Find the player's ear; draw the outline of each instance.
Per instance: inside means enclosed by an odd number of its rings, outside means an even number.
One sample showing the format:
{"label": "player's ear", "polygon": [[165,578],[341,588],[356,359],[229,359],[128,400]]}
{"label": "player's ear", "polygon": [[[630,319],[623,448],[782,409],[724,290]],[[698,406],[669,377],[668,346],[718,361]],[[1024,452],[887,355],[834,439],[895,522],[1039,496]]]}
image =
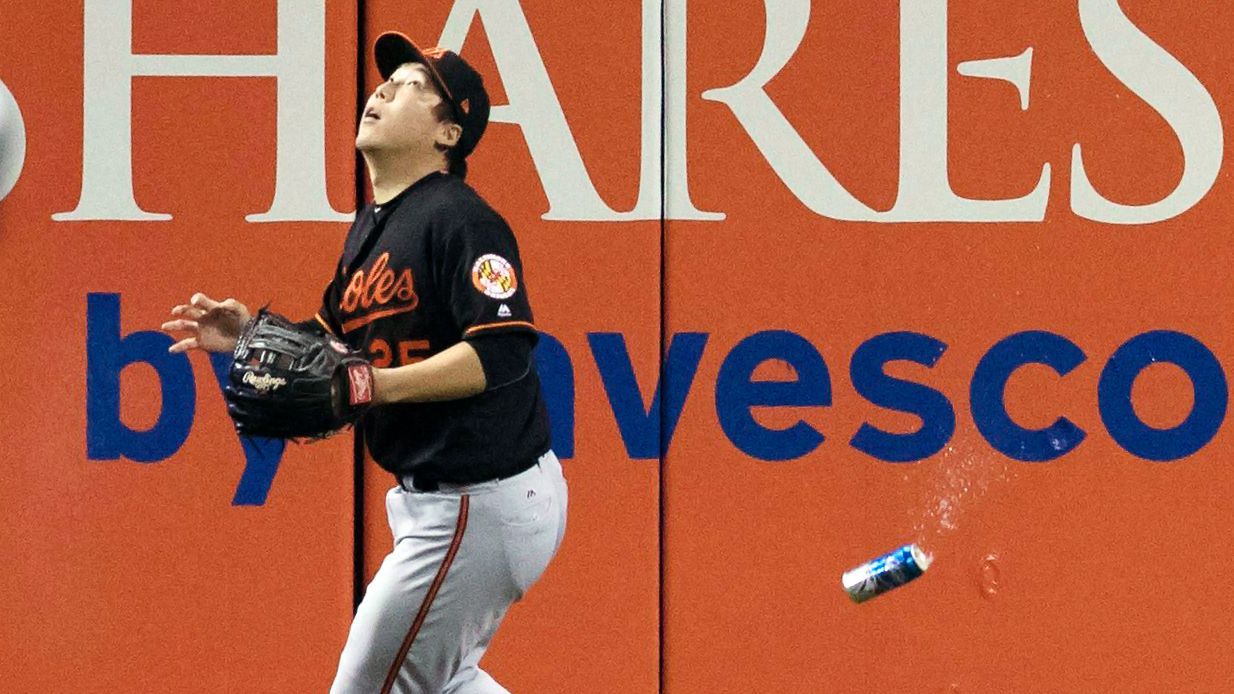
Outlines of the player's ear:
{"label": "player's ear", "polygon": [[462,128],[458,124],[447,121],[439,124],[437,136],[437,144],[447,149],[456,145],[461,137]]}

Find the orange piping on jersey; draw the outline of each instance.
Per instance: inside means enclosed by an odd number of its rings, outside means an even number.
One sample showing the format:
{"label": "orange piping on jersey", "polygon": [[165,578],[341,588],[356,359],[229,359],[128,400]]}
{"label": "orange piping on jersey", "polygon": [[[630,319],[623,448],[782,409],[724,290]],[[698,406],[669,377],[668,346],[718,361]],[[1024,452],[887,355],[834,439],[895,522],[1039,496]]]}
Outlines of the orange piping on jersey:
{"label": "orange piping on jersey", "polygon": [[331,328],[326,321],[322,318],[319,313],[314,316],[318,323],[331,335],[335,335],[334,331]]}
{"label": "orange piping on jersey", "polygon": [[376,311],[360,317],[353,319],[342,324],[342,329],[344,333],[350,332],[358,328],[368,324],[378,319],[414,310],[418,304],[413,303],[412,304]]}
{"label": "orange piping on jersey", "polygon": [[389,671],[381,691],[382,694],[389,693],[414,641],[426,618],[431,605],[444,581],[457,553],[466,528],[469,512],[469,496],[463,495],[460,499],[460,508],[455,532],[445,558],[429,588]]}
{"label": "orange piping on jersey", "polygon": [[518,326],[530,328],[535,331],[535,327],[531,322],[517,321],[504,322],[480,325],[472,327],[465,331],[464,336],[467,336],[479,331],[496,328]]}

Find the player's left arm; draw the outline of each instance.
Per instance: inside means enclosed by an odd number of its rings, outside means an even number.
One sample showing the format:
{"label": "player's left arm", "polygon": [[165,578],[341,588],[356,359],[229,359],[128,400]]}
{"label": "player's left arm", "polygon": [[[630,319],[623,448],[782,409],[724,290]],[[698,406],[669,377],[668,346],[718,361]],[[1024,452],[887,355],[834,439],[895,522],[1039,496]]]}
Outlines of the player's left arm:
{"label": "player's left arm", "polygon": [[374,370],[375,404],[440,401],[465,398],[514,383],[527,376],[532,370],[532,351],[538,339],[522,275],[522,266],[514,236],[503,220],[494,213],[471,220],[440,235],[435,250],[437,281],[447,295],[453,317],[461,332],[462,341],[425,360],[410,365]]}
{"label": "player's left arm", "polygon": [[478,394],[486,390],[487,380],[479,355],[469,342],[462,341],[423,361],[398,367],[374,369],[374,405],[379,405],[403,402],[427,402],[460,399]]}
{"label": "player's left arm", "polygon": [[513,383],[527,376],[532,367],[535,338],[527,333],[512,332],[471,337],[421,362],[393,368],[374,369],[374,405],[402,402],[430,402],[465,398]]}

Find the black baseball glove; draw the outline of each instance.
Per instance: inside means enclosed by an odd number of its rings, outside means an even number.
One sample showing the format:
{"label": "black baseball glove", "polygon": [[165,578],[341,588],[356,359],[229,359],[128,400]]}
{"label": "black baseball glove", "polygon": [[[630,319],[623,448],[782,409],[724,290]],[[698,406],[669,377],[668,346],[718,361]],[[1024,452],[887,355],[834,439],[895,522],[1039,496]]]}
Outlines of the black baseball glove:
{"label": "black baseball glove", "polygon": [[228,410],[240,435],[290,439],[324,438],[354,423],[371,403],[373,395],[373,373],[371,364],[358,353],[332,337],[307,330],[281,316],[263,308],[246,325],[238,339],[225,393]]}

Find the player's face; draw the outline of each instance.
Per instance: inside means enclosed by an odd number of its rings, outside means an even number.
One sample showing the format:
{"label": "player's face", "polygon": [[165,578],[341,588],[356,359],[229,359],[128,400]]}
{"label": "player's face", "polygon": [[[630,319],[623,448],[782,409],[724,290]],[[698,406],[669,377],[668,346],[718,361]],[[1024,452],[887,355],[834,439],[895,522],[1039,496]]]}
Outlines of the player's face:
{"label": "player's face", "polygon": [[389,79],[378,86],[368,100],[358,128],[356,146],[360,151],[383,150],[404,150],[411,153],[436,152],[436,145],[450,146],[456,142],[460,131],[457,125],[439,119],[436,114],[444,104],[444,100],[432,81],[425,67],[417,63],[406,63],[390,75]]}

